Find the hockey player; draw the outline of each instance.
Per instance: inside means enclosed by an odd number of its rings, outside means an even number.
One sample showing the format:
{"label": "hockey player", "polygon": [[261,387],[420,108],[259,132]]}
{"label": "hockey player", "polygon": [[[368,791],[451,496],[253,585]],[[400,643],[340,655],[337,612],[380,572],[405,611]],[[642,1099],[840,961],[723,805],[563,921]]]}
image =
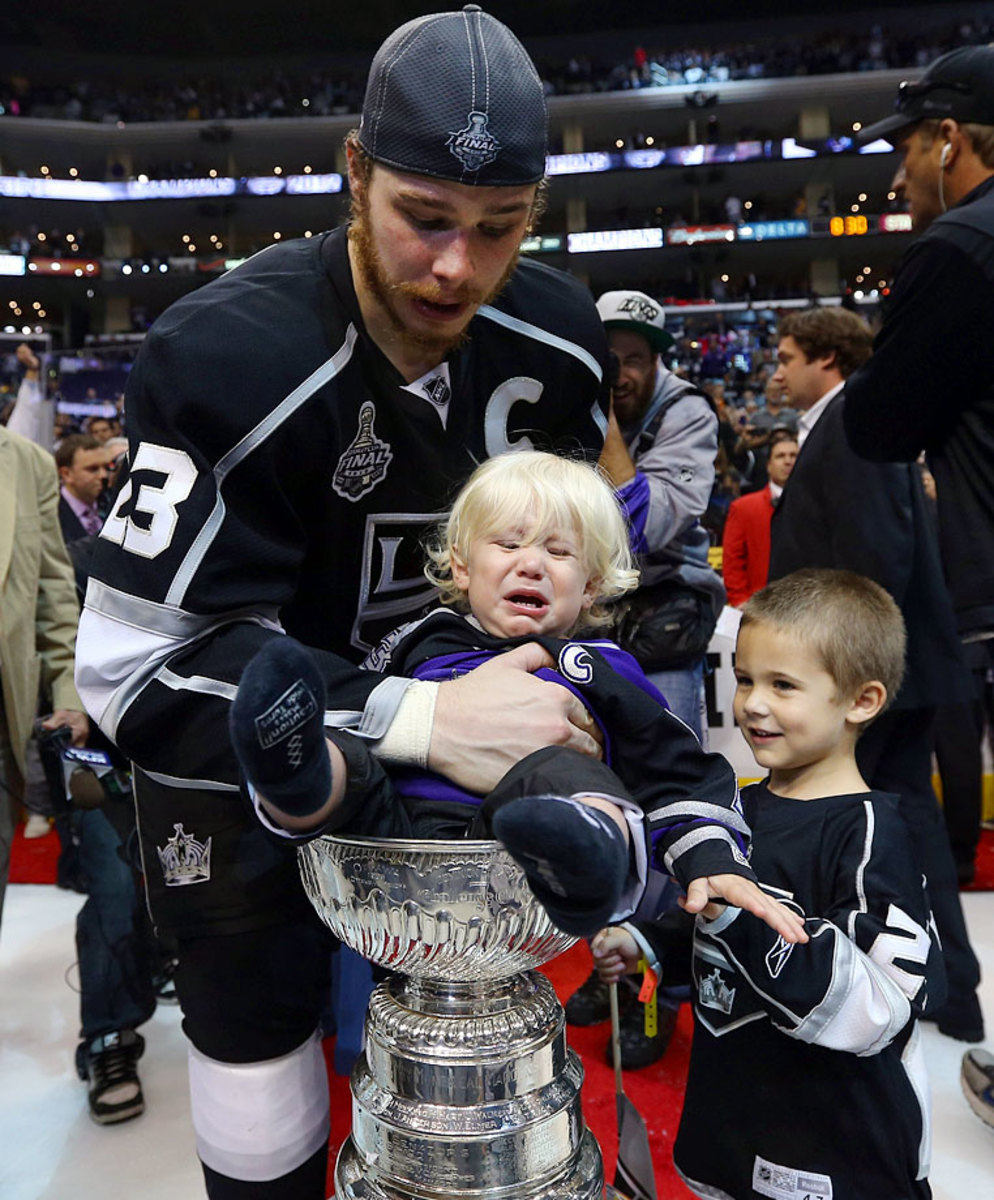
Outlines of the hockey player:
{"label": "hockey player", "polygon": [[607,348],[595,307],[582,285],[533,261],[516,262],[521,241],[541,207],[547,124],[542,82],[522,46],[506,27],[470,4],[461,12],[423,16],[395,30],[373,58],[359,129],[347,141],[352,219],[347,229],[273,245],[212,284],[181,299],[154,324],[129,378],[127,402],[131,473],[99,538],[77,645],[78,683],[88,710],[133,764],[148,901],[157,928],[179,944],[176,984],[189,1040],[192,1118],[212,1200],[325,1200],[329,1096],[317,1027],[331,941],[303,893],[294,856],[273,845],[243,800],[227,714],[245,665],[266,641],[286,631],[315,652],[328,693],[342,708],[331,720],[359,728],[382,760],[426,764],[475,792],[487,792],[519,758],[551,743],[598,755],[595,725],[575,695],[529,674],[549,657],[534,643],[502,656],[462,679],[439,684],[375,676],[357,664],[398,622],[420,613],[434,594],[421,574],[420,540],[480,460],[527,444],[597,458],[605,425]]}
{"label": "hockey player", "polygon": [[[803,916],[810,941],[788,946],[761,923],[733,907],[710,903],[697,918],[693,950],[695,1029],[684,1108],[674,1150],[675,1163],[693,1194],[715,1200],[810,1196],[819,1200],[878,1200],[883,1196],[925,1200],[931,1193],[927,1180],[930,1147],[928,1088],[916,1021],[928,1002],[943,1000],[943,971],[921,877],[894,796],[869,789],[857,770],[853,748],[860,731],[882,711],[903,673],[904,633],[901,614],[888,594],[869,579],[842,571],[804,570],[773,583],[747,601],[736,649],[735,717],[768,779],[743,791],[742,800],[754,834],[750,861],[768,890]],[[646,924],[602,931],[592,945],[604,980],[618,979],[644,951],[662,970],[682,957],[672,931]],[[728,1080],[749,1081],[753,1093],[747,1104]]]}
{"label": "hockey player", "polygon": [[[485,801],[435,774],[407,770],[391,780],[353,733],[333,732],[325,742],[326,697],[317,664],[294,639],[272,639],[248,665],[231,711],[232,739],[265,823],[308,836],[330,831],[382,836],[498,836],[523,867],[531,887],[561,929],[584,936],[633,911],[652,855],[704,902],[708,887],[756,903],[743,881],[746,828],[738,812],[735,775],[722,756],[705,754],[691,730],[674,715],[633,658],[608,640],[568,641],[580,621],[589,627],[610,620],[598,603],[629,591],[637,583],[622,512],[609,485],[592,466],[544,453],[523,451],[493,458],[477,469],[459,494],[431,552],[427,575],[440,587],[444,607],[400,630],[372,655],[369,666],[418,679],[440,680],[462,675],[517,645],[537,640],[557,665],[538,673],[572,690],[592,711],[604,735],[605,764],[570,749],[553,747],[528,756],[501,780]],[[756,910],[792,935],[786,910],[758,902]]]}

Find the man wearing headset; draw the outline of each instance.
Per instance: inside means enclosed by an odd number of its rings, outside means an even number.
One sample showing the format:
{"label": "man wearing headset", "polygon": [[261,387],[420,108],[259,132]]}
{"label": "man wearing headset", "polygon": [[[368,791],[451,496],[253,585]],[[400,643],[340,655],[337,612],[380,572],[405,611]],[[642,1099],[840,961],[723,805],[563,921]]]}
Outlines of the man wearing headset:
{"label": "man wearing headset", "polygon": [[[935,60],[918,83],[900,85],[895,114],[863,130],[861,140],[886,139],[896,147],[903,159],[893,185],[907,200],[914,229],[921,234],[900,262],[873,356],[846,384],[843,424],[855,452],[876,461],[913,461],[924,449],[936,486],[943,565],[962,641],[981,644],[994,664],[994,437],[994,169],[994,45],[976,45],[955,50]],[[983,1051],[969,1051],[964,1061],[963,1085],[973,1108],[994,1126],[994,1058]],[[972,1042],[983,1038],[983,1023],[973,995],[964,988],[962,1010],[939,1012],[939,1029]]]}
{"label": "man wearing headset", "polygon": [[861,456],[878,461],[912,461],[925,449],[936,484],[944,567],[963,639],[994,641],[994,514],[994,260],[994,45],[963,47],[937,59],[917,84],[901,84],[894,114],[862,131],[863,140],[890,140],[904,157],[894,184],[907,201],[915,230],[922,233],[900,262],[872,358],[848,380],[845,397],[845,427],[851,445]]}

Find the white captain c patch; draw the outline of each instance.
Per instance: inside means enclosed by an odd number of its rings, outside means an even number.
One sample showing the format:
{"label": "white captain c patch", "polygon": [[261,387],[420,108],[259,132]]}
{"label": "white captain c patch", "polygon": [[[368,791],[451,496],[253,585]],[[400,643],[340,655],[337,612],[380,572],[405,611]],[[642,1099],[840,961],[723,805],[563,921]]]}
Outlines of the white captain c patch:
{"label": "white captain c patch", "polygon": [[565,678],[577,683],[589,683],[593,678],[594,671],[591,656],[584,646],[577,644],[569,644],[563,648],[559,655],[558,670]]}

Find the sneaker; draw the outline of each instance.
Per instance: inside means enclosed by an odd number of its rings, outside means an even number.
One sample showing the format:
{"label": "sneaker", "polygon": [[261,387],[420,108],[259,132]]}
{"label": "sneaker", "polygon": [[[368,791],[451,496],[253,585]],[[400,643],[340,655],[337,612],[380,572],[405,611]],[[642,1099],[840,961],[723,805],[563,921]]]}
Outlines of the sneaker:
{"label": "sneaker", "polygon": [[[651,1037],[644,1032],[644,1006],[637,1002],[628,1006],[621,1016],[620,1025],[620,1035],[621,1065],[623,1069],[632,1070],[648,1066],[662,1058],[666,1052],[676,1025],[678,1010],[661,1004],[658,1009],[657,1032]],[[606,1052],[607,1062],[613,1065],[613,1050],[609,1040]]]}
{"label": "sneaker", "polygon": [[47,836],[51,830],[51,823],[49,818],[37,813],[30,813],[26,820],[23,835],[25,839],[37,839]]}
{"label": "sneaker", "polygon": [[144,1039],[131,1029],[106,1034],[79,1044],[76,1054],[76,1067],[80,1078],[88,1082],[88,1096],[91,1118],[99,1124],[110,1124],[122,1122],[138,1116],[144,1111],[144,1101],[136,1065],[145,1048]]}
{"label": "sneaker", "polygon": [[[584,1027],[598,1024],[610,1018],[609,985],[601,981],[595,969],[587,979],[567,1000],[565,1006],[566,1022],[572,1026]],[[619,988],[619,1004],[628,990],[622,984]]]}
{"label": "sneaker", "polygon": [[994,1128],[994,1056],[984,1050],[975,1048],[963,1055],[960,1080],[963,1092],[970,1107],[985,1124]]}

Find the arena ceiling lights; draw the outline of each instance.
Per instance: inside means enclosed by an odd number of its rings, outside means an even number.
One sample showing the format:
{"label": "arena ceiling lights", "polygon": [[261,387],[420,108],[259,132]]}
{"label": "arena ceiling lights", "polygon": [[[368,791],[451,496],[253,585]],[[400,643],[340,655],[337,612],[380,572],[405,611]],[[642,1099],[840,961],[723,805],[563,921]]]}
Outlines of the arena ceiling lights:
{"label": "arena ceiling lights", "polygon": [[110,181],[60,180],[55,179],[0,176],[0,196],[10,198],[108,202],[227,197],[239,195],[315,195],[340,193],[343,187],[343,178],[339,173],[233,178],[211,178]]}

